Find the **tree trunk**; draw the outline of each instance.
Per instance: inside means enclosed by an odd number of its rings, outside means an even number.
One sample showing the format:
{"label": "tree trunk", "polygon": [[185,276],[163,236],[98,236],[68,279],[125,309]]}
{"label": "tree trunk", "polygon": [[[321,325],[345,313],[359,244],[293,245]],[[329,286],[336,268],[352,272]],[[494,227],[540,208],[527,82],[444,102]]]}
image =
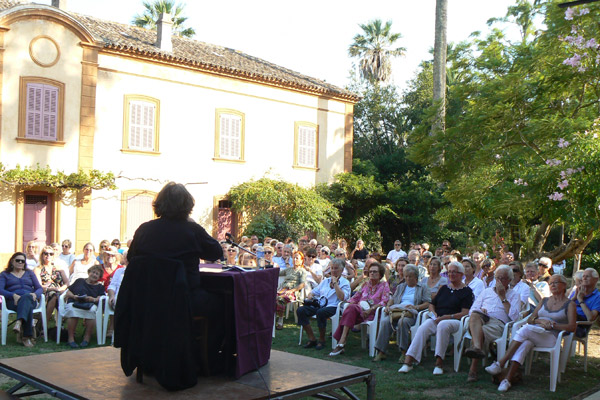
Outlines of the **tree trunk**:
{"label": "tree trunk", "polygon": [[447,34],[447,0],[436,0],[435,36],[434,51],[433,88],[433,102],[439,104],[438,112],[431,131],[432,134],[438,131],[445,132],[445,113],[446,107],[445,103],[446,83],[446,64],[447,42],[446,38]]}
{"label": "tree trunk", "polygon": [[546,221],[541,221],[543,222],[539,225],[534,237],[533,245],[528,255],[530,259],[536,258],[542,251],[545,243],[550,233],[553,224]]}
{"label": "tree trunk", "polygon": [[546,256],[551,258],[554,263],[558,263],[566,259],[582,253],[587,246],[595,236],[595,231],[590,231],[585,238],[581,238],[573,237],[568,243],[564,244],[549,252],[541,253],[540,256]]}

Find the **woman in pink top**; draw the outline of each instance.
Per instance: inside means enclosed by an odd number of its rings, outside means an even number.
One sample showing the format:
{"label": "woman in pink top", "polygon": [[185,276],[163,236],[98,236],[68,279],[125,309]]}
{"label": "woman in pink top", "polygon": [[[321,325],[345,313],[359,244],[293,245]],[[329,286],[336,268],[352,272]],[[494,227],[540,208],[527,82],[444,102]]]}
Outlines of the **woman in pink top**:
{"label": "woman in pink top", "polygon": [[385,267],[379,263],[375,262],[369,266],[369,281],[349,300],[349,304],[343,312],[339,326],[333,336],[338,342],[337,347],[328,355],[335,356],[343,353],[349,330],[355,325],[366,321],[370,321],[374,319],[376,309],[385,306],[389,299],[390,293],[389,284],[385,281],[381,281],[385,273]]}

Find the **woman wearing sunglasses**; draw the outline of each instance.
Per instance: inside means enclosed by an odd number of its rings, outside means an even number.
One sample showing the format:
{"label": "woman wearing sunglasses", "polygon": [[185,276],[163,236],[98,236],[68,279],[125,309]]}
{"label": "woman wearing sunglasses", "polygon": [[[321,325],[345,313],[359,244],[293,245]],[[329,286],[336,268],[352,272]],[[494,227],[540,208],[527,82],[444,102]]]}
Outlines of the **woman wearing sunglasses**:
{"label": "woman wearing sunglasses", "polygon": [[11,257],[5,270],[0,275],[0,295],[4,296],[4,300],[8,309],[17,313],[17,318],[15,323],[13,329],[17,334],[18,343],[22,337],[22,342],[25,347],[33,347],[33,311],[37,306],[43,290],[33,271],[25,269],[27,255],[21,252],[17,252]]}
{"label": "woman wearing sunglasses", "polygon": [[64,270],[56,267],[53,261],[55,256],[54,249],[50,246],[44,246],[40,255],[40,263],[34,270],[36,277],[40,283],[46,296],[46,312],[47,320],[50,321],[54,310],[57,306],[58,297],[63,291],[67,289],[69,281]]}

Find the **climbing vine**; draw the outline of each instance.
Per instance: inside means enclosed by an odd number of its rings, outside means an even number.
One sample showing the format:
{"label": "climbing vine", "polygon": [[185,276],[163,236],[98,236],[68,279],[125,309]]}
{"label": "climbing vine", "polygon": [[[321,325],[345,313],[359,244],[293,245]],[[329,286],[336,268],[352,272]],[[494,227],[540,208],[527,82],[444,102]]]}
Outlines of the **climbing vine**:
{"label": "climbing vine", "polygon": [[13,169],[8,169],[0,162],[0,184],[10,186],[44,186],[56,189],[71,191],[75,191],[88,188],[99,190],[102,189],[116,189],[115,181],[115,177],[111,172],[105,173],[94,169],[87,171],[80,170],[76,173],[72,173],[68,174],[61,171],[53,172],[49,166],[42,167],[38,164],[34,167],[22,167],[18,165]]}

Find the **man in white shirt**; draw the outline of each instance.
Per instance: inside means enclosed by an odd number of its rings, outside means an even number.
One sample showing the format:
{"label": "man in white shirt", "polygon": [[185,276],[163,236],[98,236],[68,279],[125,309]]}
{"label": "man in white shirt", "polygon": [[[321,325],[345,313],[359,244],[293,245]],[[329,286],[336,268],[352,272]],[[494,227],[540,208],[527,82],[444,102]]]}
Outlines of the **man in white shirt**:
{"label": "man in white shirt", "polygon": [[466,350],[465,355],[473,359],[468,376],[468,382],[477,381],[477,373],[481,358],[485,358],[490,344],[501,336],[506,323],[518,319],[521,306],[521,301],[517,292],[508,287],[514,277],[511,267],[507,265],[501,265],[496,269],[495,274],[496,285],[485,289],[475,300],[470,310],[469,328],[472,338],[472,345]]}
{"label": "man in white shirt", "polygon": [[401,249],[401,241],[397,239],[394,243],[394,249],[393,249],[388,253],[386,258],[386,262],[392,265],[395,265],[395,263],[399,258],[403,257],[407,257],[407,253]]}
{"label": "man in white shirt", "polygon": [[59,256],[62,251],[61,245],[58,243],[52,243],[51,246],[53,248],[54,252],[53,259],[52,261],[57,268],[61,269],[65,272],[65,276],[69,277],[69,265],[61,258]]}
{"label": "man in white shirt", "polygon": [[[298,323],[308,335],[309,341],[303,348],[310,348],[315,347],[316,350],[322,350],[325,346],[325,338],[327,319],[334,315],[339,303],[346,300],[350,297],[350,282],[345,278],[341,276],[345,266],[345,261],[339,257],[330,262],[331,277],[323,279],[319,285],[307,296],[307,299],[315,299],[319,300],[319,307],[308,305],[301,306],[297,309]],[[310,325],[310,318],[314,315],[316,315],[319,332],[319,339],[318,342]]]}
{"label": "man in white shirt", "polygon": [[550,293],[549,286],[547,282],[539,279],[539,271],[538,267],[535,263],[531,262],[526,265],[525,269],[525,273],[526,279],[523,280],[530,287],[530,294],[529,299],[530,309],[532,312],[542,299],[546,297],[550,297]]}

